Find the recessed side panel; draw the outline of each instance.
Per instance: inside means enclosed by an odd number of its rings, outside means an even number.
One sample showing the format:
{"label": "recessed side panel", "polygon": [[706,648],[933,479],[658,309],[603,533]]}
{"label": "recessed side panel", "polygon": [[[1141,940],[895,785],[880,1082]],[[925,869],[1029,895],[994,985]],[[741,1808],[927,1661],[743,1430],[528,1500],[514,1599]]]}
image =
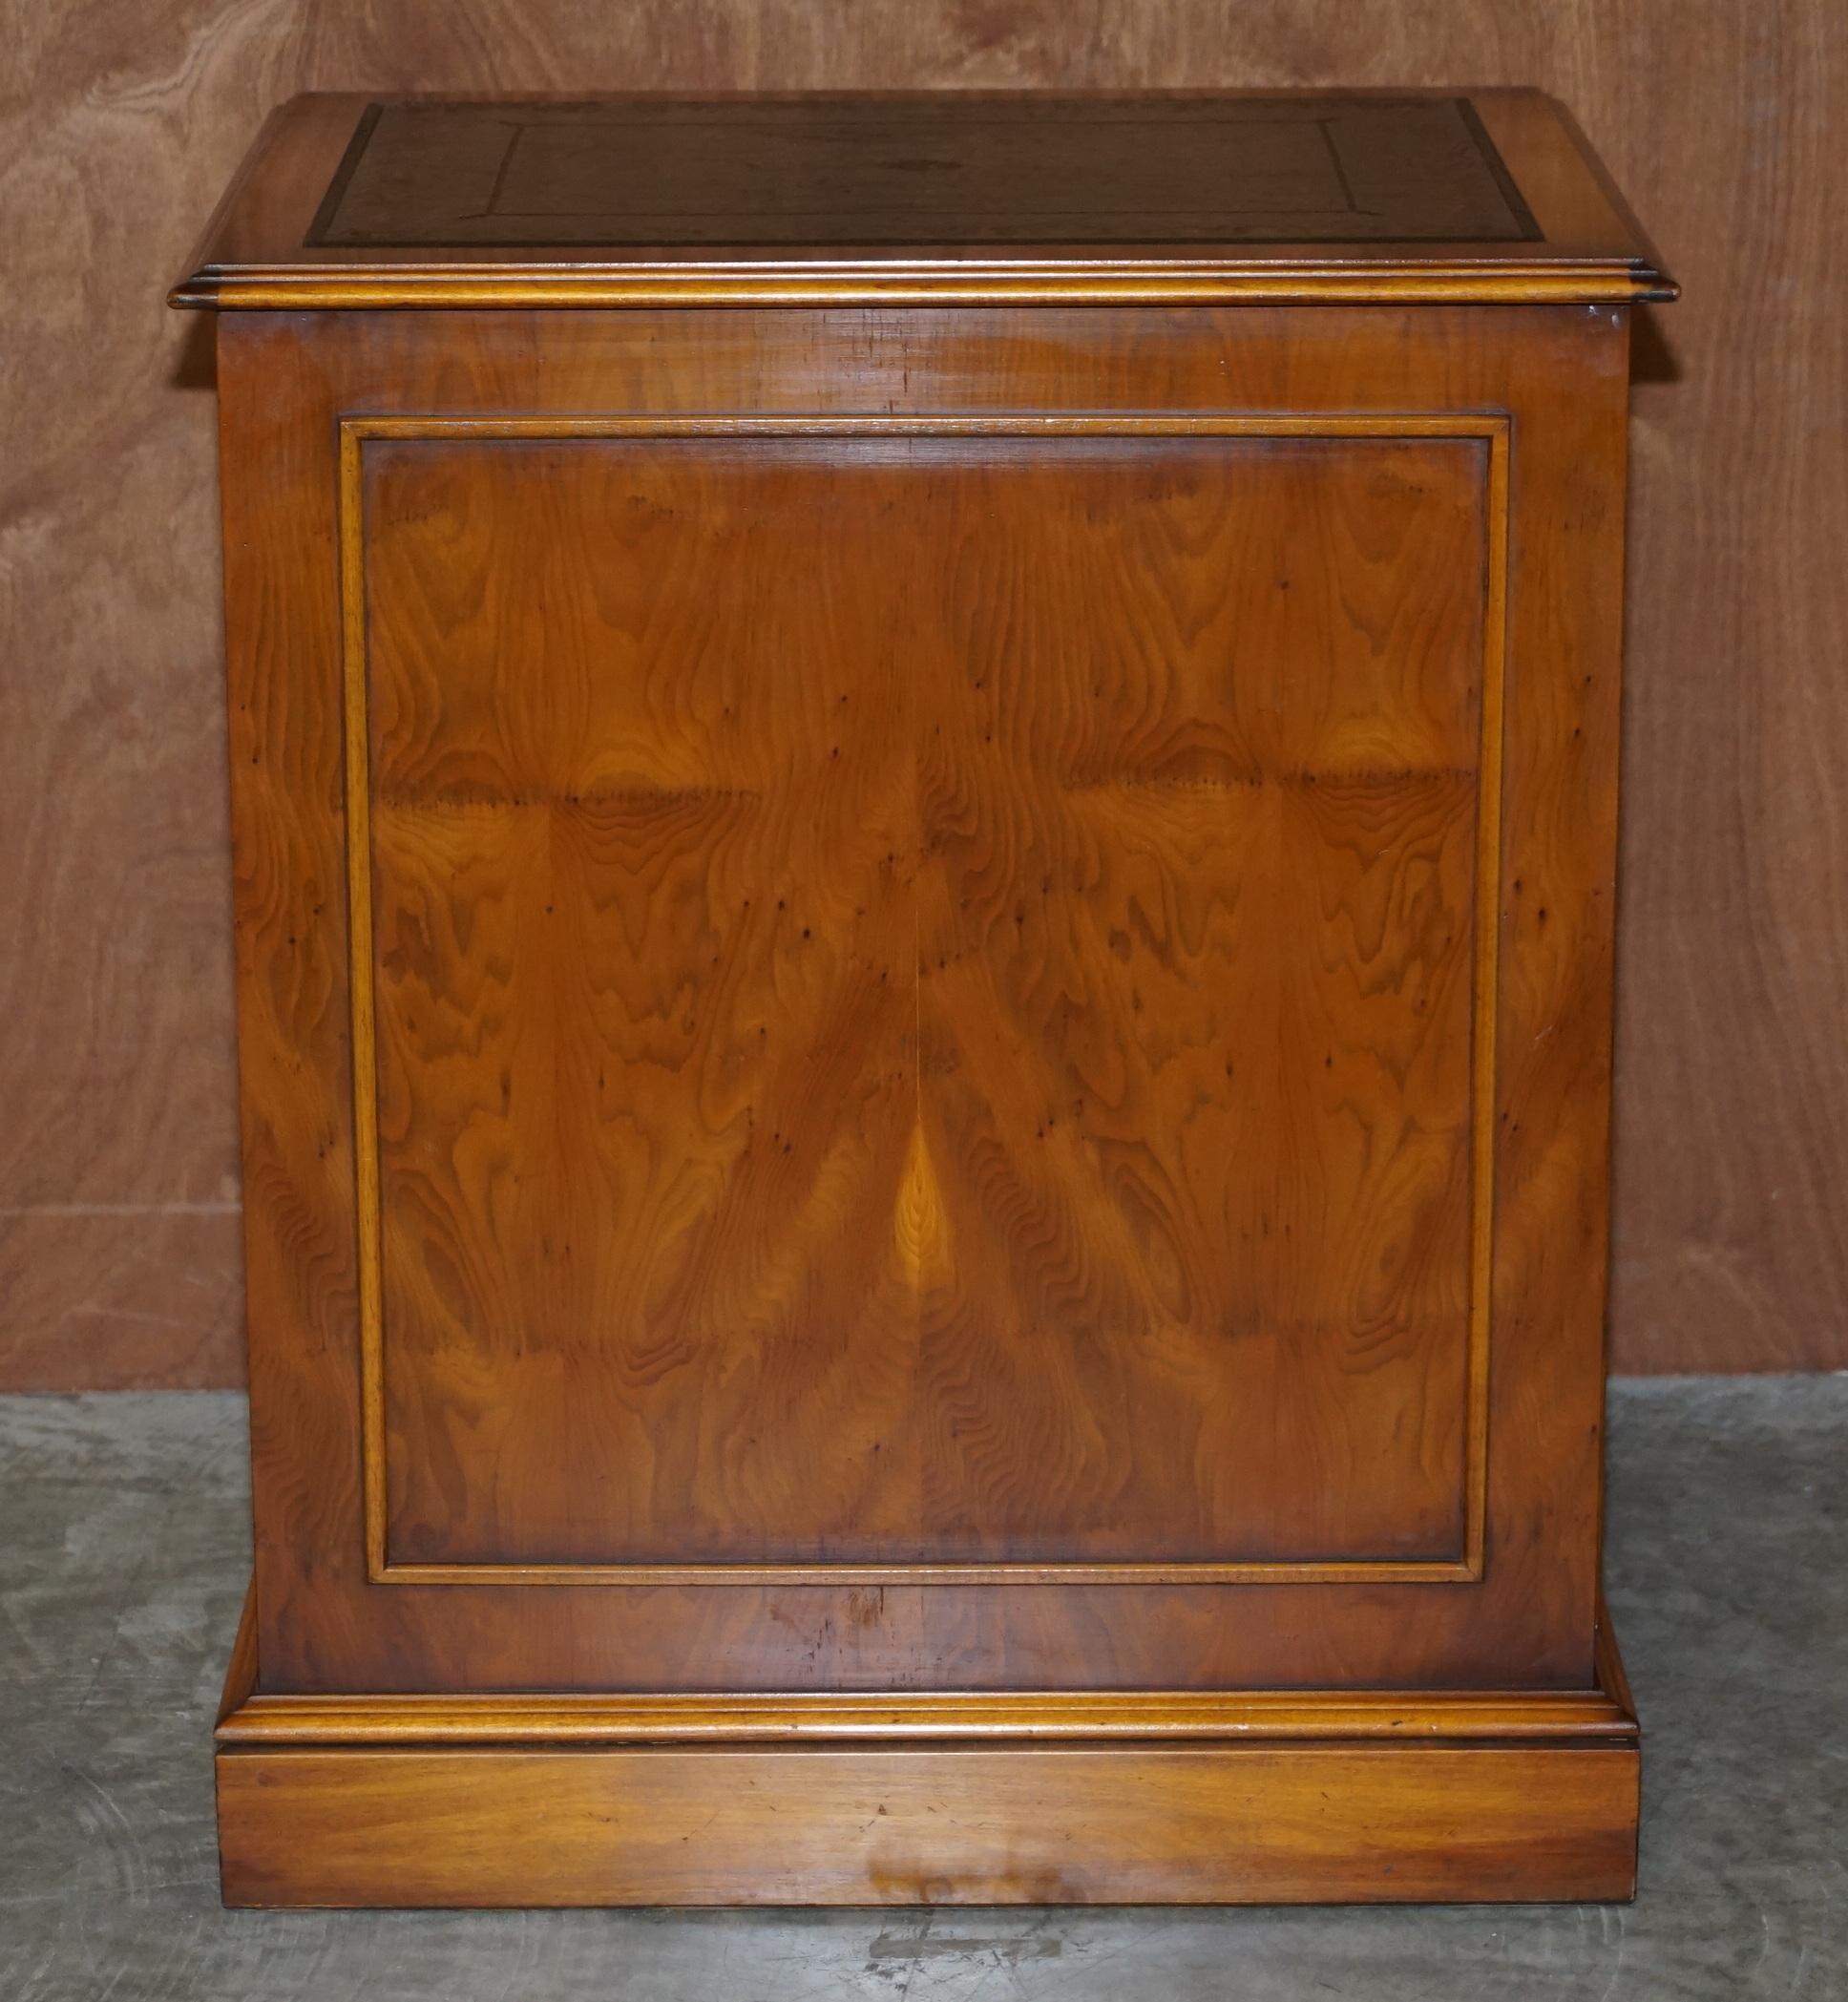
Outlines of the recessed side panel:
{"label": "recessed side panel", "polygon": [[1500,649],[1498,423],[1278,424],[844,425],[788,420],[705,427],[379,424],[348,437],[348,748],[355,889],[361,1232],[374,1576],[482,1582],[694,1575],[1115,1575],[1468,1578],[1480,1572],[1492,1012]]}

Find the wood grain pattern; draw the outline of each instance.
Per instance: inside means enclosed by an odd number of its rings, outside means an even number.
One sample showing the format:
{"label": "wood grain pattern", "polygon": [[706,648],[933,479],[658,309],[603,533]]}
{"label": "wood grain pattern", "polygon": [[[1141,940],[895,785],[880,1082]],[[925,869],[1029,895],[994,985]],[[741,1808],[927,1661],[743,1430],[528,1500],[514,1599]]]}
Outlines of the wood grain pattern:
{"label": "wood grain pattern", "polygon": [[[372,1573],[400,1580],[568,1578],[747,1578],[752,1561],[826,1558],[812,1582],[1040,1575],[1046,1561],[1105,1576],[1315,1577],[1476,1577],[1481,1559],[1493,1078],[1504,424],[1496,418],[1196,419],[348,422],[345,429],[348,802],[360,1075],[374,1069],[373,959],[387,998],[385,1202],[361,1183]],[[734,582],[689,632],[681,580],[705,570]],[[1322,1036],[1323,1103],[1302,1097],[1300,1035]],[[379,1115],[364,1090],[355,1112],[363,1170]],[[755,1126],[795,1120],[757,1166]],[[486,1449],[493,1488],[456,1478]]]}
{"label": "wood grain pattern", "polygon": [[1833,110],[1848,87],[1848,23],[1836,0],[1781,0],[1689,18],[1668,0],[1619,0],[1591,11],[1461,0],[1389,17],[1320,1],[1237,12],[1199,0],[1048,6],[1040,0],[873,0],[840,14],[767,0],[598,8],[575,0],[460,0],[437,12],[284,4],[255,12],[214,0],[158,19],[117,5],[69,11],[25,0],[0,51],[0,137],[13,218],[1,357],[0,610],[9,666],[0,674],[0,999],[10,1029],[0,1085],[0,1380],[13,1387],[235,1380],[241,1369],[234,1126],[208,348],[203,327],[154,308],[268,106],[298,90],[982,87],[1538,83],[1570,104],[1686,287],[1683,304],[1646,326],[1636,409],[1613,1362],[1628,1369],[1841,1366],[1848,1361],[1848,1256],[1837,1195],[1848,1171],[1848,946],[1836,917],[1848,901],[1848,718],[1834,684],[1848,629],[1848,465],[1822,442],[1848,417],[1848,258],[1835,213]]}
{"label": "wood grain pattern", "polygon": [[964,1749],[468,1749],[226,1752],[216,1761],[226,1904],[420,1905],[1217,1903],[1625,1900],[1634,1893],[1638,1757],[1633,1747],[1320,1747]]}
{"label": "wood grain pattern", "polygon": [[888,1691],[867,1696],[289,1697],[253,1693],[254,1604],[248,1601],[221,1707],[216,1763],[225,1895],[232,1904],[800,1902],[1056,1898],[1090,1901],[1621,1897],[1633,1895],[1639,1780],[1635,1716],[1608,1622],[1601,1608],[1596,1687],[1577,1692],[1284,1692],[962,1695]]}
{"label": "wood grain pattern", "polygon": [[[262,1657],[266,1691],[1584,1686],[1591,1673],[1626,328],[1620,316],[1530,310],[240,316],[221,329]],[[1409,1092],[1437,1205],[1378,1204],[1429,1233],[1408,1297],[1448,1317],[1451,1391],[1416,1399],[1446,1427],[1452,1522],[1467,1300],[1468,949],[1479,829],[1453,795],[1475,770],[1494,436],[1524,441],[1509,482],[1508,674],[1495,982],[1492,1362],[1481,1582],[371,1584],[364,1530],[337,411],[410,431],[580,423],[587,409],[662,433],[721,409],[768,421],[765,436],[376,436],[366,445],[368,719],[388,1445],[436,1529],[497,1539],[462,1554],[648,1554],[636,1534],[834,1535],[861,1497],[844,1494],[830,1433],[891,1399],[883,1352],[850,1319],[817,1315],[777,1371],[833,1366],[839,1404],[807,1422],[800,1399],[777,1413],[811,1468],[798,1488],[787,1447],[696,1450],[703,1426],[740,1429],[718,1358],[767,1356],[788,1296],[747,1255],[650,1258],[671,1286],[742,1282],[744,1313],[674,1346],[688,1323],[613,1313],[544,1233],[576,1246],[579,1189],[551,1184],[496,1250],[490,1191],[512,1104],[494,1082],[514,1060],[536,1127],[538,1174],[561,1133],[595,1200],[645,1115],[652,1157],[712,1146],[734,1090],[721,1046],[688,1122],[685,1025],[730,1014],[662,1003],[650,972],[735,968],[803,1027],[842,972],[891,964],[855,933],[900,914],[920,1061],[873,1062],[870,1088],[816,1111],[850,1138],[888,1103],[900,1113],[859,1179],[814,1181],[801,1068],[766,1122],[791,1143],[789,1191],[873,1191],[822,1284],[873,1251],[927,1302],[983,1304],[949,1330],[1011,1379],[985,1433],[901,1444],[956,1505],[856,1470],[902,1557],[965,1531],[956,1508],[993,1510],[991,1555],[1059,1556],[998,1423],[1024,1411],[1027,1454],[1073,1430],[1124,1511],[1084,1516],[1082,1485],[1052,1483],[1083,1533],[1190,1555],[1172,1526],[1300,1555],[1324,1492],[1368,1497],[1372,1528],[1439,1491],[1380,1414],[1406,1408],[1380,1350],[1377,1382],[1302,1371],[1317,1315],[1374,1279],[1290,1246],[1155,1261],[1090,1199],[1079,1257],[1058,1222],[1111,1122],[1177,1065],[1209,1127],[1238,1104],[1221,1067],[1186,1082],[1215,1009],[1250,1007],[1265,1048],[1374,1007],[1388,1077],[1348,1074],[1337,1033],[1288,1117],[1371,1206],[1353,1134]],[[1171,1453],[1176,1317],[1061,1361],[1052,1338],[1134,1311],[1176,1274],[1255,1278],[1199,1358],[1298,1402],[1321,1456],[1300,1483],[1235,1398],[1187,1422],[1223,1428],[1213,1454]],[[745,898],[805,825],[781,805],[789,764],[828,834],[769,927],[784,959],[727,958]],[[1221,1140],[1168,1184],[1197,1184],[1235,1227],[1266,1174],[1289,1165],[1273,1137]],[[680,870],[710,798],[764,801],[773,837]],[[558,1081],[619,1037],[643,1097],[590,1118]],[[1416,899],[1398,902],[1376,870],[1401,815],[1435,802]],[[492,1310],[446,1320],[426,1235],[490,1307],[500,1291],[535,1347],[495,1335]],[[753,618],[697,589],[689,521],[731,538],[733,589]],[[1252,862],[1257,928],[1240,933],[1231,844],[1208,842],[1187,814],[1231,815]],[[515,821],[556,822],[517,897],[490,890]],[[1045,997],[1102,995],[1110,1036],[1048,1034]],[[599,1371],[674,1422],[635,1429],[639,1491]],[[1048,1056],[1096,1068],[1082,1121],[1042,1092]],[[1097,857],[1038,915],[1034,848]],[[1118,1217],[1153,1217],[1134,1148],[1111,1155]],[[996,1199],[995,1163],[1031,1165],[1046,1224]],[[506,664],[556,652],[553,705],[534,706]],[[930,1371],[893,1340],[902,1410],[930,1411]],[[567,948],[544,944],[549,884],[584,900]],[[550,1000],[509,1045],[508,966]],[[521,1408],[536,1359],[574,1358],[564,1393]],[[1200,940],[1208,982],[1168,980],[1163,938]],[[1024,1059],[1007,1075],[980,1043],[997,1014]],[[993,671],[1005,637],[1036,669],[1009,685]],[[910,729],[862,729],[875,687]],[[1419,995],[1448,1024],[1439,1058],[1419,1031]],[[1026,1254],[972,1261],[998,1224]],[[1240,573],[1240,622],[1224,624],[1222,574]]]}

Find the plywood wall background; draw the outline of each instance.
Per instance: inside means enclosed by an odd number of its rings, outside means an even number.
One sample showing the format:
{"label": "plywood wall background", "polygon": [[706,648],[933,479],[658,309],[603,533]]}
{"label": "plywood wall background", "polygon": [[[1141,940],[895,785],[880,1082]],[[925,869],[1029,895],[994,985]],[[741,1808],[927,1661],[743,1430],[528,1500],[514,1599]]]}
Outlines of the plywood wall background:
{"label": "plywood wall background", "polygon": [[1616,1366],[1632,1370],[1806,1368],[1848,1365],[1848,334],[1841,124],[1848,116],[1848,8],[1839,0],[457,0],[386,8],[357,0],[13,0],[0,60],[0,1385],[206,1384],[239,1376],[240,1280],[209,326],[164,310],[160,295],[268,107],[298,89],[1271,85],[1537,82],[1568,101],[1651,228],[1687,295],[1643,329],[1636,407],[1613,1342]]}

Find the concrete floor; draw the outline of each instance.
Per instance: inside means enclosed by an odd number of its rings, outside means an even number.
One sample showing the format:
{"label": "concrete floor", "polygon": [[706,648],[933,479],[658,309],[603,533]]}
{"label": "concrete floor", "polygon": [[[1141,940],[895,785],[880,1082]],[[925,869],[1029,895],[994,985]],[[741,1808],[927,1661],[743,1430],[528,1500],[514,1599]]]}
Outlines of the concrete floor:
{"label": "concrete floor", "polygon": [[1848,1994],[1848,1378],[1631,1380],[1613,1389],[1609,1594],[1647,1730],[1641,1896],[1632,1907],[873,1912],[224,1913],[216,1887],[208,1730],[248,1566],[242,1404],[236,1397],[194,1394],[0,1400],[0,1991],[4,2002],[411,2002],[595,1997],[616,2002],[991,1998],[1400,2002],[1675,1997],[1841,2002]]}

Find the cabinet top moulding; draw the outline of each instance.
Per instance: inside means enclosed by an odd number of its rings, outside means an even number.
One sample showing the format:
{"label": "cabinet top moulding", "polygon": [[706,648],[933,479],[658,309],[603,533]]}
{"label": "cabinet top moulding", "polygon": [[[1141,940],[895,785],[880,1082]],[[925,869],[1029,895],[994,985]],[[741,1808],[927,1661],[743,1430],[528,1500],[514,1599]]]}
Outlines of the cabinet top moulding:
{"label": "cabinet top moulding", "polygon": [[170,294],[175,306],[264,309],[871,304],[1615,303],[1673,298],[1675,287],[1564,108],[1535,90],[1062,95],[989,93],[560,97],[297,96],[272,114],[212,222],[190,273]]}

